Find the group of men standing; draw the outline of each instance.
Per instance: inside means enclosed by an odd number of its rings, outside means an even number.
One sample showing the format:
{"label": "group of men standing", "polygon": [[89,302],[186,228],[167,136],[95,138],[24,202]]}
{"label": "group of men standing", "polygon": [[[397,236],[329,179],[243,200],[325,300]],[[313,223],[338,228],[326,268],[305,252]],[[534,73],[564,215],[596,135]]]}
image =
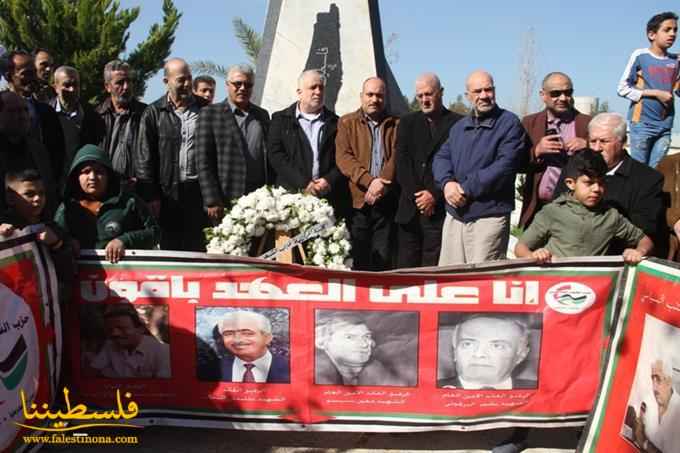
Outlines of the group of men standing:
{"label": "group of men standing", "polygon": [[213,105],[214,81],[201,77],[193,84],[189,65],[179,57],[167,60],[162,78],[167,92],[148,106],[136,100],[132,91],[133,71],[124,61],[108,62],[103,72],[106,99],[94,109],[80,99],[78,70],[64,65],[53,71],[53,83],[45,85],[53,66],[47,50],[35,53],[11,52],[7,74],[10,91],[0,94],[0,139],[4,142],[0,154],[1,171],[20,155],[41,170],[53,200],[47,204],[54,207],[75,151],[87,143],[99,145],[107,152],[126,189],[140,194],[161,226],[163,250],[205,251],[203,228],[219,223],[232,200],[269,183],[327,199],[339,218],[347,218],[352,238],[354,269],[367,270],[470,263],[503,258],[507,248],[517,172],[527,172],[520,226],[528,226],[537,210],[564,190],[560,176],[566,157],[589,146],[602,153],[609,167],[607,199],[652,238],[663,239],[662,177],[657,171],[630,159],[624,149],[627,123],[614,113],[592,118],[573,109],[573,84],[566,74],[554,72],[544,78],[540,93],[546,109],[521,120],[497,105],[492,75],[475,70],[466,80],[466,94],[473,111],[465,118],[443,106],[443,88],[437,75],[426,72],[415,81],[416,97],[421,110],[397,118],[386,111],[387,84],[378,77],[369,77],[361,87],[358,110],[340,117],[324,106],[325,77],[318,70],[303,71],[297,82],[297,101],[273,115],[251,102],[255,75],[250,65],[233,65],[226,74],[227,99]]}

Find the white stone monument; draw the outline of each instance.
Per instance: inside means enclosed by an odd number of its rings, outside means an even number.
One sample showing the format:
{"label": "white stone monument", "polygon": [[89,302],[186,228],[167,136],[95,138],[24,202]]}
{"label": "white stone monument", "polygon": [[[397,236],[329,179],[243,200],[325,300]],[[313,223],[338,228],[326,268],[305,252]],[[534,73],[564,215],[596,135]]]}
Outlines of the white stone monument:
{"label": "white stone monument", "polygon": [[263,45],[257,61],[254,101],[272,113],[285,108],[297,100],[296,93],[298,75],[305,70],[318,69],[327,76],[325,106],[340,115],[356,110],[360,104],[359,95],[363,81],[369,77],[377,75],[387,82],[387,108],[393,115],[407,111],[407,105],[385,58],[377,0],[270,0],[263,37]]}

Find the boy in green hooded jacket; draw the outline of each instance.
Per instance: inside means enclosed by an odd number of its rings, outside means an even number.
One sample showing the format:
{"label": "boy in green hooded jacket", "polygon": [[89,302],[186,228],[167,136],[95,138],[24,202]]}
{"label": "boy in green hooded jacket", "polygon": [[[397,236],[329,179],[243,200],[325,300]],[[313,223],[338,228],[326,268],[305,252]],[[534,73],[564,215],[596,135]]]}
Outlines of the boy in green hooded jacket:
{"label": "boy in green hooded jacket", "polygon": [[118,175],[114,171],[108,155],[100,148],[94,145],[85,145],[77,153],[70,168],[64,192],[64,201],[59,207],[55,216],[56,223],[78,241],[79,249],[104,249],[107,259],[114,264],[124,256],[126,249],[152,249],[159,241],[160,229],[141,198],[132,193],[122,191]]}

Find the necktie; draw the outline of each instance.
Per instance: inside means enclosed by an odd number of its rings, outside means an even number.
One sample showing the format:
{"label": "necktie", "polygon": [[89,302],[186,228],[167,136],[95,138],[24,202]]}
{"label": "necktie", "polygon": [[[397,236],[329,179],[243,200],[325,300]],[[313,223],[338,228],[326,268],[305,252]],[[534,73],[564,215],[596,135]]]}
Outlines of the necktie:
{"label": "necktie", "polygon": [[252,370],[255,366],[255,365],[251,363],[243,364],[246,369],[245,373],[244,371],[242,382],[256,382],[255,377]]}

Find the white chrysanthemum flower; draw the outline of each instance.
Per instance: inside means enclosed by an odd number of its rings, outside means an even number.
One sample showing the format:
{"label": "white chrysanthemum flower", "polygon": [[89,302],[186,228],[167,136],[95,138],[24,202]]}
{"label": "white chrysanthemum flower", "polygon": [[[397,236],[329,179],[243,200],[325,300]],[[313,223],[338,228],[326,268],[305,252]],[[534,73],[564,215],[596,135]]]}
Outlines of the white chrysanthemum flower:
{"label": "white chrysanthemum flower", "polygon": [[249,253],[253,238],[265,235],[267,230],[286,231],[290,237],[318,225],[322,226],[320,234],[303,245],[307,251],[308,263],[335,269],[347,269],[347,256],[350,248],[349,233],[343,220],[336,225],[333,209],[327,201],[308,194],[292,193],[281,187],[263,187],[236,200],[230,212],[225,216],[220,224],[212,229],[206,236],[210,238],[206,247],[211,253],[220,253],[245,256]]}

